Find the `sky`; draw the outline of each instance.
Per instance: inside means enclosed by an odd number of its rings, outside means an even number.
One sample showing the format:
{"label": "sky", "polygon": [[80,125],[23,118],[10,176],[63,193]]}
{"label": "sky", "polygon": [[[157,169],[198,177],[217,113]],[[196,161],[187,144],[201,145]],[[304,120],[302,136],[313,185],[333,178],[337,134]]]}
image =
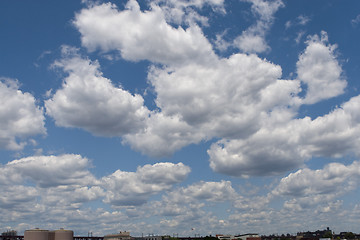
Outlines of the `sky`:
{"label": "sky", "polygon": [[74,230],[75,235],[86,235],[90,232],[97,236],[129,230],[132,236],[153,234],[185,236],[246,233],[273,234],[292,233],[329,228],[338,233],[342,231],[360,232],[360,185],[360,80],[360,0],[320,0],[113,0],[16,1],[2,0],[0,7],[0,232],[15,229],[21,234],[27,229],[40,228],[52,230],[62,228]]}

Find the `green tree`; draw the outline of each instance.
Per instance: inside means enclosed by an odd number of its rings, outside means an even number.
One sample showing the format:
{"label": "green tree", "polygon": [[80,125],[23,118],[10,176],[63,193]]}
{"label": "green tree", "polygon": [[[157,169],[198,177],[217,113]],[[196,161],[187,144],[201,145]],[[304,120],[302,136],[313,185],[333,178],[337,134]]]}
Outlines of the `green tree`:
{"label": "green tree", "polygon": [[348,239],[355,239],[355,235],[351,232],[347,232],[345,235],[345,238]]}
{"label": "green tree", "polygon": [[332,238],[332,236],[333,236],[331,231],[327,231],[323,236],[323,238]]}

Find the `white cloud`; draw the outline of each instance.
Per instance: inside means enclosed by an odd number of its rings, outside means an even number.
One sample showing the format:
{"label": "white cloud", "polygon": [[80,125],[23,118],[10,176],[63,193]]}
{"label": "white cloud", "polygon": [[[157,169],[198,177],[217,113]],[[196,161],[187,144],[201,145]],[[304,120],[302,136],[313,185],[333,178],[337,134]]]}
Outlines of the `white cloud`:
{"label": "white cloud", "polygon": [[128,134],[123,137],[123,143],[128,144],[135,150],[139,151],[144,154],[154,157],[158,157],[171,156],[176,151],[187,145],[200,142],[204,136],[201,132],[181,120],[179,116],[167,116],[162,113],[153,112],[147,120],[146,123],[146,128],[133,134]]}
{"label": "white cloud", "polygon": [[94,184],[95,179],[94,178],[87,169],[89,165],[89,161],[85,158],[83,158],[79,155],[65,154],[67,155],[55,156],[34,156],[12,161],[5,165],[5,171],[11,170],[11,174],[15,174],[15,176],[21,176],[20,179],[28,179],[35,183],[38,186],[44,188],[54,187],[62,185],[83,185]]}
{"label": "white cloud", "polygon": [[310,17],[303,15],[301,15],[297,17],[298,23],[300,25],[305,25],[311,20]]}
{"label": "white cloud", "polygon": [[[340,196],[347,192],[355,189],[359,180],[360,174],[360,163],[356,161],[347,166],[340,163],[333,163],[329,164],[323,169],[317,170],[313,170],[306,168],[290,174],[281,180],[279,184],[272,192],[272,194],[277,195],[289,196],[293,198],[284,203],[286,208],[295,206],[299,209],[316,205],[323,203],[329,202],[335,198]],[[327,206],[319,210],[328,212],[330,206]]]}
{"label": "white cloud", "polygon": [[298,144],[297,136],[292,134],[293,130],[290,126],[271,129],[264,128],[260,130],[255,134],[245,140],[238,139],[227,141],[223,140],[212,145],[208,152],[210,159],[210,166],[214,171],[234,176],[243,177],[269,175],[275,175],[293,169],[302,165],[309,156],[305,150]]}
{"label": "white cloud", "polygon": [[260,130],[246,139],[221,140],[217,143],[212,145],[208,152],[210,159],[210,165],[214,171],[230,175],[244,177],[255,175],[266,175],[277,174],[300,167],[309,159],[314,156],[321,157],[342,157],[352,153],[359,155],[360,153],[357,147],[360,142],[360,118],[358,113],[355,109],[360,103],[360,95],[351,99],[330,113],[312,120],[308,117],[301,119],[290,119],[294,116],[290,114],[286,117],[283,112],[279,112],[279,116],[272,116],[264,119],[265,125],[263,124]]}
{"label": "white cloud", "polygon": [[328,114],[317,118],[312,121],[308,118],[303,120],[305,124],[302,124],[302,139],[305,143],[306,147],[310,153],[316,156],[337,157],[342,157],[348,154],[354,153],[358,155],[360,154],[357,146],[360,142],[360,116],[357,110],[360,103],[360,95],[352,98],[348,101]]}
{"label": "white cloud", "polygon": [[234,40],[234,45],[236,46],[240,49],[245,52],[252,53],[260,53],[269,50],[269,46],[268,46],[264,37],[265,36],[259,35],[258,34],[251,31],[244,31],[241,35]]}
{"label": "white cloud", "polygon": [[322,32],[321,37],[316,35],[311,37],[307,42],[308,45],[303,54],[301,54],[297,63],[297,67],[298,79],[307,84],[306,96],[303,103],[312,104],[322,100],[337,96],[343,93],[347,83],[342,77],[342,69],[335,57],[334,52],[336,45],[332,45],[328,43],[328,37],[326,32]]}
{"label": "white cloud", "polygon": [[357,26],[360,22],[360,14],[356,16],[357,17],[351,20],[351,24],[354,26]]}
{"label": "white cloud", "polygon": [[21,150],[27,143],[26,138],[41,134],[46,134],[44,123],[43,109],[37,106],[35,98],[29,93],[23,92],[19,89],[19,85],[17,81],[12,79],[0,77],[0,148],[12,150]]}
{"label": "white cloud", "polygon": [[172,22],[180,25],[183,23],[189,24],[200,23],[203,25],[208,25],[208,18],[199,14],[194,10],[201,9],[205,6],[211,6],[213,11],[223,13],[225,13],[224,0],[189,0],[191,1],[185,0],[154,0],[151,2],[153,7],[154,3],[159,6],[162,10],[164,14],[165,18],[167,22]]}
{"label": "white cloud", "polygon": [[271,48],[266,44],[265,36],[267,32],[271,26],[274,20],[274,15],[279,8],[285,6],[281,0],[268,1],[264,0],[242,0],[251,3],[251,9],[254,15],[258,18],[257,22],[246,30],[239,36],[234,40],[233,45],[238,48],[244,52],[251,53],[259,53],[264,52],[269,50]]}
{"label": "white cloud", "polygon": [[116,5],[110,3],[93,6],[78,13],[73,23],[77,27],[81,34],[82,45],[92,51],[96,49],[100,49],[105,52],[113,50],[118,50],[124,59],[133,61],[146,60],[166,64],[178,64],[187,61],[201,62],[210,60],[215,58],[211,45],[202,33],[201,29],[196,25],[192,25],[185,29],[181,27],[175,28],[171,26],[166,22],[164,14],[160,7],[154,4],[151,10],[142,12],[138,4],[135,0],[129,0],[125,10],[121,11],[117,9]]}
{"label": "white cloud", "polygon": [[169,193],[166,199],[171,201],[173,203],[193,203],[197,201],[201,201],[220,202],[237,199],[237,194],[233,188],[230,181],[226,181],[222,180],[221,182],[206,182],[202,181],[191,185],[187,187],[184,187]]}
{"label": "white cloud", "polygon": [[48,219],[50,223],[52,218],[64,214],[68,211],[73,211],[79,209],[85,202],[89,202],[97,199],[103,196],[103,190],[97,184],[97,179],[87,170],[90,164],[88,160],[79,155],[69,154],[58,156],[34,156],[11,161],[5,165],[0,167],[1,174],[0,177],[1,182],[0,187],[1,194],[0,201],[0,212],[12,218],[19,219],[27,219],[40,214],[41,220]]}
{"label": "white cloud", "polygon": [[60,61],[55,62],[55,66],[63,69],[68,76],[65,78],[61,89],[57,90],[51,98],[45,101],[46,110],[47,114],[54,118],[58,126],[82,128],[96,135],[107,136],[120,136],[127,133],[136,131],[144,126],[144,121],[148,116],[149,111],[143,105],[144,99],[138,94],[133,95],[119,87],[115,87],[110,80],[102,76],[98,62],[93,62],[87,59],[81,58],[74,49],[63,47],[65,57]]}
{"label": "white cloud", "polygon": [[181,163],[176,164],[170,163],[159,163],[152,165],[146,165],[138,168],[136,172],[126,172],[119,170],[108,176],[102,178],[102,186],[106,189],[104,202],[109,203],[115,206],[134,206],[144,204],[150,196],[165,190],[169,190],[173,185],[182,181],[185,179],[190,171],[190,168]]}

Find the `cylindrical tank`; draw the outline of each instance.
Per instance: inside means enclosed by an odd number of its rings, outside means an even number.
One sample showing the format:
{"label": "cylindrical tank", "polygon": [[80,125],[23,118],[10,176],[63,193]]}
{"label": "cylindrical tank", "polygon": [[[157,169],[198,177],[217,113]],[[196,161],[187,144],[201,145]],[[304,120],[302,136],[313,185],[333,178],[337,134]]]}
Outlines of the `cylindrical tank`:
{"label": "cylindrical tank", "polygon": [[53,231],[55,232],[55,240],[73,240],[73,235],[74,235],[73,231],[69,230],[59,229],[61,230],[57,230]]}
{"label": "cylindrical tank", "polygon": [[55,231],[49,231],[48,240],[55,240]]}
{"label": "cylindrical tank", "polygon": [[48,240],[49,231],[47,230],[37,229],[34,229],[30,230],[26,230],[24,233],[24,240]]}

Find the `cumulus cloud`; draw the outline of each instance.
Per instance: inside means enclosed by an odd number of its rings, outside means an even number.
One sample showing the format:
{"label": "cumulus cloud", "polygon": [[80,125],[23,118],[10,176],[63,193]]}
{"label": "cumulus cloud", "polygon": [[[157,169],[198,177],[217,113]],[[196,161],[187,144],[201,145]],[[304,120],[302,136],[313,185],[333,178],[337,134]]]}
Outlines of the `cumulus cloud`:
{"label": "cumulus cloud", "polygon": [[[101,112],[106,119],[91,120],[87,122],[72,114],[61,120],[63,109],[57,116],[50,110],[58,108],[51,105],[59,94],[71,100],[71,94],[66,93],[67,82],[72,82],[74,73],[79,74],[74,66],[62,88],[46,104],[49,114],[55,118],[58,125],[80,127],[99,135],[122,136],[124,143],[145,154],[155,157],[167,156],[187,145],[214,138],[221,139],[208,150],[211,168],[215,171],[234,176],[246,177],[254,175],[274,175],[300,167],[313,156],[337,156],[356,150],[350,142],[358,138],[356,121],[343,125],[351,128],[350,132],[340,127],[333,127],[334,121],[341,121],[352,117],[353,111],[344,106],[325,116],[312,120],[310,118],[296,119],[298,108],[303,104],[312,104],[343,94],[347,82],[342,77],[342,69],[336,58],[335,50],[336,46],[329,44],[326,33],[309,37],[305,51],[300,55],[297,64],[297,79],[291,80],[281,79],[281,67],[251,54],[234,54],[226,58],[218,58],[198,25],[192,23],[185,31],[182,27],[175,28],[169,24],[165,14],[167,4],[161,1],[153,2],[150,10],[142,11],[136,1],[130,0],[123,11],[112,4],[92,5],[77,14],[74,23],[82,35],[82,44],[91,51],[98,48],[104,51],[118,50],[125,60],[148,60],[163,65],[153,65],[149,68],[148,79],[156,95],[155,102],[158,109],[154,111],[147,110],[143,105],[143,98],[121,90],[121,95],[125,95],[128,100],[121,117],[130,121],[124,121],[121,126],[116,126],[119,111],[112,111],[114,107],[105,112],[100,111],[111,105],[106,100],[101,108],[94,108],[86,103],[94,93],[87,94],[80,106],[75,99],[71,101],[70,113],[78,112],[81,107],[94,116]],[[283,5],[282,1],[269,1],[258,0],[250,1],[253,14],[258,18],[258,22],[243,33],[255,37],[249,42],[264,47],[264,36],[274,20],[274,14]],[[95,76],[96,82],[107,81],[110,89],[115,88],[100,73],[98,63],[76,58],[76,62],[82,62],[91,76]],[[195,2],[175,1],[168,4],[185,8],[189,7],[202,8]],[[335,142],[340,138],[346,141],[328,149],[326,143]],[[301,15],[297,20],[300,25],[306,24],[310,19]],[[65,69],[69,67],[71,61],[57,63]],[[117,94],[113,90],[106,94],[106,99]],[[222,6],[222,2],[206,4]],[[305,98],[299,97],[300,91],[304,92]],[[340,112],[344,112],[343,116],[335,119]],[[87,84],[85,80],[75,88]],[[120,34],[127,29],[130,34]],[[134,29],[143,29],[136,34]],[[301,83],[307,87],[301,90]],[[146,27],[148,23],[155,27]],[[114,27],[120,31],[111,31]],[[89,66],[94,70],[88,71]]]}
{"label": "cumulus cloud", "polygon": [[143,105],[144,99],[138,94],[133,95],[119,87],[115,87],[110,80],[102,76],[98,62],[93,62],[78,55],[74,49],[65,46],[63,49],[64,58],[59,61],[55,62],[54,66],[62,68],[68,76],[64,80],[62,87],[53,94],[51,98],[45,101],[46,110],[47,114],[54,118],[57,125],[65,127],[75,127],[82,128],[96,135],[107,136],[120,136],[124,134],[136,131],[144,126],[144,121],[148,115],[148,110]]}
{"label": "cumulus cloud", "polygon": [[100,49],[105,52],[113,50],[118,50],[124,59],[132,61],[147,60],[154,62],[166,64],[178,64],[186,61],[203,62],[215,57],[212,51],[212,46],[204,36],[200,28],[196,24],[184,29],[180,26],[177,28],[172,27],[166,22],[164,14],[161,8],[154,4],[151,10],[142,12],[138,3],[134,0],[129,0],[125,9],[120,11],[115,4],[106,3],[81,10],[75,17],[74,24],[81,34],[82,45],[92,51],[96,49]]}
{"label": "cumulus cloud", "polygon": [[93,184],[95,180],[94,178],[87,169],[89,166],[89,160],[80,156],[81,155],[65,154],[67,155],[55,156],[34,156],[12,161],[5,165],[5,173],[10,169],[12,175],[13,173],[15,177],[19,175],[19,179],[28,179],[35,183],[38,186],[44,188],[54,187],[62,185],[84,185]]}
{"label": "cumulus cloud", "polygon": [[138,168],[136,172],[126,172],[119,170],[108,176],[102,178],[102,186],[107,189],[104,202],[109,203],[115,206],[134,206],[144,204],[150,196],[165,190],[169,190],[174,184],[181,182],[186,178],[190,171],[189,167],[181,163],[176,164],[170,163],[159,163],[152,165],[146,165]]}
{"label": "cumulus cloud", "polygon": [[328,43],[328,37],[326,32],[322,32],[321,37],[316,35],[311,37],[310,38],[307,43],[308,45],[303,54],[301,54],[297,63],[297,69],[298,79],[305,83],[307,85],[306,96],[303,103],[312,104],[322,100],[337,96],[343,93],[345,88],[347,85],[346,81],[341,77],[342,69],[335,57],[334,52],[336,45],[332,45]]}
{"label": "cumulus cloud", "polygon": [[171,200],[174,203],[189,203],[193,202],[200,201],[221,202],[236,199],[237,195],[236,191],[232,187],[231,182],[223,180],[219,182],[208,182],[202,181],[191,185],[187,187],[183,187],[168,194],[167,201]]}
{"label": "cumulus cloud", "polygon": [[128,134],[123,136],[123,143],[131,145],[131,148],[149,156],[158,157],[171,156],[176,151],[187,145],[200,142],[205,135],[200,132],[181,120],[180,116],[167,116],[162,113],[157,112],[153,112],[147,120],[145,128],[133,134]]}
{"label": "cumulus cloud", "polygon": [[84,204],[101,199],[106,203],[110,203],[113,207],[126,206],[130,212],[132,206],[137,206],[144,203],[152,196],[163,191],[169,190],[176,184],[185,180],[190,171],[189,167],[181,163],[176,164],[167,162],[150,165],[139,166],[136,172],[126,172],[119,170],[110,175],[97,179],[89,170],[91,164],[89,160],[79,155],[71,154],[65,154],[58,156],[35,156],[14,160],[0,167],[0,191],[4,193],[0,197],[0,213],[6,215],[5,221],[14,221],[14,219],[30,219],[38,215],[39,221],[53,223],[66,222],[81,229],[85,227],[81,224],[77,225],[78,221],[90,224],[96,224],[100,221],[109,224],[109,229],[116,229],[119,219],[127,220],[128,216],[124,213],[112,210],[108,212],[100,208],[89,208]]}
{"label": "cumulus cloud", "polygon": [[271,26],[274,20],[274,15],[280,7],[285,6],[281,0],[268,1],[264,0],[243,0],[244,2],[248,2],[252,4],[251,9],[254,15],[258,18],[257,22],[246,30],[239,36],[234,40],[233,45],[238,48],[244,52],[251,53],[259,53],[264,52],[270,49],[266,42],[265,37],[267,32]]}
{"label": "cumulus cloud", "polygon": [[22,92],[19,88],[19,84],[16,80],[0,77],[0,148],[12,150],[20,150],[28,143],[26,139],[32,136],[42,134],[46,134],[44,123],[43,109],[36,104],[36,100],[30,93]]}
{"label": "cumulus cloud", "polygon": [[46,217],[55,217],[56,211],[61,212],[79,209],[83,203],[95,200],[103,195],[103,190],[97,184],[97,179],[87,170],[90,166],[89,160],[78,155],[72,154],[66,154],[58,156],[34,156],[11,161],[5,165],[0,167],[1,175],[0,191],[7,194],[2,194],[0,198],[0,212],[12,211],[10,216],[14,216],[17,218],[27,218],[47,211]]}
{"label": "cumulus cloud", "polygon": [[[358,97],[353,98],[327,115],[321,116],[313,120],[307,117],[300,119],[296,119],[296,112],[298,105],[318,102],[342,94],[347,83],[341,76],[342,69],[335,57],[334,46],[328,44],[327,34],[323,32],[321,37],[315,36],[311,37],[307,43],[308,45],[304,53],[300,55],[297,65],[298,69],[298,80],[294,80],[289,83],[285,81],[277,81],[289,85],[289,90],[284,92],[284,102],[289,103],[292,108],[286,108],[278,102],[266,109],[272,109],[270,114],[264,114],[260,126],[256,132],[243,139],[223,139],[212,145],[208,152],[210,159],[210,166],[215,171],[234,176],[247,177],[253,175],[267,175],[277,174],[300,167],[309,159],[314,156],[339,157],[351,152],[359,154],[355,147],[359,140],[357,113],[352,108],[358,104]],[[307,86],[305,98],[299,99],[298,93],[300,81],[306,82]],[[262,91],[267,102],[277,99],[276,95],[266,95],[279,92],[272,89]]]}
{"label": "cumulus cloud", "polygon": [[[277,125],[271,122],[272,117],[266,119],[268,125],[264,125],[260,130],[246,139],[221,140],[217,143],[212,145],[208,152],[210,159],[210,165],[214,171],[230,175],[244,177],[255,175],[266,175],[277,174],[300,167],[309,159],[314,156],[321,157],[342,157],[352,153],[360,154],[357,147],[359,143],[360,135],[359,128],[360,124],[358,111],[355,110],[360,103],[360,96],[356,96],[337,108],[330,113],[312,120],[308,117],[301,119],[295,119],[291,120],[292,115],[282,124],[276,120]],[[281,118],[287,115],[280,114]]]}
{"label": "cumulus cloud", "polygon": [[208,25],[208,18],[197,13],[194,9],[201,9],[205,6],[211,6],[214,12],[218,12],[225,13],[224,0],[201,0],[203,1],[195,0],[190,1],[186,0],[153,0],[151,3],[160,6],[165,16],[166,22],[172,22],[178,24],[186,23],[187,24],[200,23],[204,25]]}
{"label": "cumulus cloud", "polygon": [[[323,169],[317,170],[313,170],[306,168],[302,169],[290,174],[282,179],[279,184],[272,192],[272,194],[277,195],[289,196],[293,198],[285,203],[285,207],[296,206],[302,208],[316,205],[322,202],[328,202],[339,196],[356,188],[360,175],[360,163],[356,161],[347,166],[340,163],[333,163],[329,164]],[[324,212],[326,209],[322,209]]]}

